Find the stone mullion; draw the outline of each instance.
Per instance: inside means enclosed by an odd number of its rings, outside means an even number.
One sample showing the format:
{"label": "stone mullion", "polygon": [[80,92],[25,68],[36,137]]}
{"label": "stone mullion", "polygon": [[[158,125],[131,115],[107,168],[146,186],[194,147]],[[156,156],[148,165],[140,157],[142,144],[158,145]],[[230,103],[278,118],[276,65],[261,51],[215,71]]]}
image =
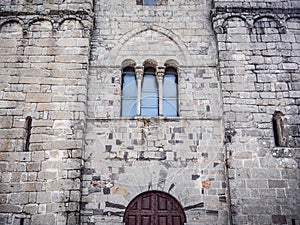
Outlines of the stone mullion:
{"label": "stone mullion", "polygon": [[141,115],[141,89],[143,74],[144,68],[142,67],[136,67],[136,72],[137,88],[137,97],[136,102],[137,100],[136,108],[137,106],[136,111],[136,115],[139,116]]}
{"label": "stone mullion", "polygon": [[162,116],[163,116],[163,80],[165,69],[165,67],[158,67],[157,70],[157,74],[156,78],[157,76],[158,88],[158,92],[159,100],[158,98],[159,104],[158,104],[159,106],[159,114],[157,115]]}

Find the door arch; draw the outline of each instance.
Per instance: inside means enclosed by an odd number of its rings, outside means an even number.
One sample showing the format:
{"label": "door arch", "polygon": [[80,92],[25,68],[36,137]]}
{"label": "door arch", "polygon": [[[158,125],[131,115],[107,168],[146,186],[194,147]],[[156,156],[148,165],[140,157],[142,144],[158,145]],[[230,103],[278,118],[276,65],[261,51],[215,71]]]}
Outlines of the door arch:
{"label": "door arch", "polygon": [[169,194],[164,192],[158,191],[149,191],[140,194],[131,201],[127,207],[125,212],[124,219],[125,225],[183,225],[186,221],[186,217],[183,209],[179,202],[175,198]]}

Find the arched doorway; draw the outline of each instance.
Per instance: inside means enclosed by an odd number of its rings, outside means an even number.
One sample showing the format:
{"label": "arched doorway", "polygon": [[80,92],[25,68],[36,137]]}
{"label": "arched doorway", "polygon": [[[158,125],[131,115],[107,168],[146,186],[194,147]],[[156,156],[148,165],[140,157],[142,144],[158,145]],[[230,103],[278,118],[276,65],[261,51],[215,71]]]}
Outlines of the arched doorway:
{"label": "arched doorway", "polygon": [[125,225],[183,225],[186,221],[186,217],[183,209],[179,202],[175,198],[169,194],[163,192],[157,191],[149,191],[141,194],[136,197],[131,201],[126,209],[125,213],[124,218]]}

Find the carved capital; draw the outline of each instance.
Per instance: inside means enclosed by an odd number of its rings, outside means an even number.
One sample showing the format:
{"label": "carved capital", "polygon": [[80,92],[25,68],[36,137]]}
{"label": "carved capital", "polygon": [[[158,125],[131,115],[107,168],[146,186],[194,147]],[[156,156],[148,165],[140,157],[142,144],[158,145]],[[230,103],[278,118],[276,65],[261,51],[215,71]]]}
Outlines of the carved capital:
{"label": "carved capital", "polygon": [[162,80],[165,73],[165,67],[157,67],[157,78]]}
{"label": "carved capital", "polygon": [[135,68],[136,74],[136,79],[138,80],[142,80],[144,69],[144,67],[137,67]]}

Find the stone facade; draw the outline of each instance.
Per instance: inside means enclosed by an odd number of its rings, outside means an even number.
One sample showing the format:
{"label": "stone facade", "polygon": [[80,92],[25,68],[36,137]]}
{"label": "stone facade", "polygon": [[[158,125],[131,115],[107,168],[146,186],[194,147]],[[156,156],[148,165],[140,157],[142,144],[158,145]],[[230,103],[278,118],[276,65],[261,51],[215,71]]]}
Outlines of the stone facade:
{"label": "stone facade", "polygon": [[[160,191],[172,195],[181,205],[186,215],[186,225],[210,224],[279,224],[300,225],[299,173],[300,153],[300,5],[299,1],[277,0],[260,1],[206,0],[160,0],[156,6],[143,6],[140,1],[69,0],[5,0],[0,2],[0,179],[0,225],[52,224],[113,225],[124,224],[124,214],[127,206],[136,196],[149,191]],[[141,117],[128,118],[121,116],[122,69],[129,60],[137,70],[143,72],[145,62],[154,62],[158,71],[163,71],[170,61],[176,66],[178,78],[178,117]]]}
{"label": "stone facade", "polygon": [[[61,1],[33,1],[1,1],[1,30],[0,34],[1,68],[1,104],[0,141],[1,151],[0,155],[1,175],[1,191],[0,224],[78,224],[81,193],[81,179],[83,136],[86,118],[87,81],[89,52],[89,40],[92,21],[91,13],[92,6],[90,1],[75,2],[68,4]],[[33,119],[30,139],[29,152],[24,149],[25,119],[29,116]]]}
{"label": "stone facade", "polygon": [[[299,224],[299,164],[299,146],[300,142],[299,135],[299,101],[300,97],[299,78],[299,64],[300,60],[299,49],[300,22],[299,15],[299,1],[288,1],[252,2],[248,4],[251,8],[245,7],[246,3],[242,4],[237,2],[230,8],[226,9],[227,2],[219,1],[215,5],[215,10],[213,14],[213,21],[218,42],[218,47],[224,116],[224,123],[225,129],[234,130],[236,134],[226,146],[228,160],[230,191],[233,219],[233,224]],[[282,137],[287,140],[278,147],[274,140],[274,125],[271,121],[275,112],[281,112],[283,116],[283,124]]]}

